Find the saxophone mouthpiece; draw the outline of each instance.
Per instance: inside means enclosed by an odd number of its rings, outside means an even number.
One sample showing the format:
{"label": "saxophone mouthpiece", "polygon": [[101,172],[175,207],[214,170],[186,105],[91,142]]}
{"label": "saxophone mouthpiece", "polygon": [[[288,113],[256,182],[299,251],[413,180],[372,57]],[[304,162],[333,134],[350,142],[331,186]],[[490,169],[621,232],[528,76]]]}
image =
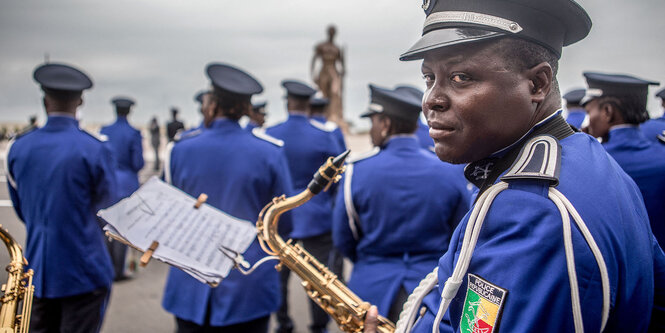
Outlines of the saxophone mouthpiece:
{"label": "saxophone mouthpiece", "polygon": [[336,157],[330,157],[317,171],[314,175],[312,181],[308,184],[308,189],[315,195],[319,193],[323,190],[324,192],[333,183],[339,180],[340,175],[344,170],[344,162],[351,150],[347,150]]}

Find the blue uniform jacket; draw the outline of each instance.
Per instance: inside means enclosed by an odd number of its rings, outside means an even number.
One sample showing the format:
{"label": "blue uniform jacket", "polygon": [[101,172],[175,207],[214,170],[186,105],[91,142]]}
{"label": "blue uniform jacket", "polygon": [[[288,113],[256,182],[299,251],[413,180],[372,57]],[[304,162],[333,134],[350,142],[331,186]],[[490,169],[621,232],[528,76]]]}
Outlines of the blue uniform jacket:
{"label": "blue uniform jacket", "polygon": [[[236,121],[217,119],[206,130],[175,143],[170,154],[170,176],[166,175],[167,180],[171,179],[172,184],[196,198],[202,193],[208,194],[207,203],[235,217],[253,222],[257,220],[260,210],[275,197],[283,194],[292,195],[291,182],[282,148],[261,139],[242,129]],[[203,325],[206,317],[206,310],[209,309],[209,324],[213,326],[225,326],[248,321],[268,315],[279,307],[281,301],[278,272],[274,268],[270,262],[258,267],[251,275],[245,276],[233,269],[217,288],[210,287],[177,268],[171,268],[167,281],[162,306],[177,317]],[[253,264],[267,255],[255,240],[243,255],[248,262]],[[280,232],[288,233],[291,223],[287,213],[280,220]]]}
{"label": "blue uniform jacket", "polygon": [[651,141],[657,142],[662,144],[663,142],[658,139],[658,135],[665,137],[663,133],[665,130],[665,115],[655,119],[651,119],[641,124],[640,128],[643,132],[646,138]]}
{"label": "blue uniform jacket", "polygon": [[255,123],[251,121],[250,121],[245,125],[244,129],[249,132],[253,132],[251,131],[255,128],[258,128],[258,125]]}
{"label": "blue uniform jacket", "polygon": [[[309,119],[303,115],[295,115],[291,114],[286,122],[267,129],[267,134],[284,141],[284,147],[294,188],[297,193],[304,190],[311,180],[313,175],[324,162],[331,156],[336,156],[343,152],[332,133],[320,129],[310,124]],[[334,186],[327,191],[320,193],[303,205],[292,210],[293,218],[293,230],[290,237],[296,239],[317,236],[330,232],[332,223],[332,210]]]}
{"label": "blue uniform jacket", "polygon": [[[499,311],[494,331],[507,332],[574,332],[570,289],[562,233],[562,217],[554,204],[547,196],[549,183],[542,181],[516,180],[510,182],[510,187],[497,196],[487,214],[466,275],[448,311],[449,324],[440,324],[442,332],[451,331],[460,332],[460,322],[469,320],[468,313],[463,314],[469,274],[506,290]],[[650,230],[647,214],[636,185],[595,139],[585,134],[578,133],[560,140],[561,161],[558,190],[566,196],[582,217],[600,249],[608,270],[611,296],[609,320],[605,332],[646,332],[654,303],[664,305],[665,257]],[[602,292],[598,266],[579,230],[573,223],[572,236],[584,328],[585,332],[599,332],[601,323]],[[439,261],[439,286],[426,297],[427,312],[414,329],[415,332],[430,332],[433,319],[438,307],[443,284],[452,273],[459,256],[465,229],[469,218],[468,213],[453,234],[448,250]],[[479,317],[490,321],[492,315],[478,313]],[[486,289],[490,295],[499,289]],[[662,318],[664,312],[653,315]]]}
{"label": "blue uniform jacket", "polygon": [[[393,301],[401,286],[410,294],[422,278],[432,270],[441,254],[446,249],[453,230],[468,208],[468,194],[465,188],[466,182],[462,170],[450,164],[442,163],[437,157],[421,148],[416,136],[398,136],[390,139],[377,154],[355,162],[351,174],[346,174],[337,194],[334,213],[333,240],[336,247],[355,263],[348,285],[362,299],[378,306],[380,314],[387,315]],[[357,217],[348,218],[348,203],[353,206]],[[350,192],[346,187],[350,175],[351,179]]]}
{"label": "blue uniform jacket", "polygon": [[332,132],[343,151],[345,151],[347,146],[346,145],[345,141],[344,136],[340,128],[333,122],[327,120],[324,116],[316,115],[310,118],[314,120],[325,126],[329,126],[332,130]]}
{"label": "blue uniform jacket", "polygon": [[50,116],[45,126],[18,138],[9,147],[7,160],[9,192],[16,212],[20,219],[25,222],[27,234],[25,256],[34,272],[35,296],[41,298],[57,298],[81,294],[103,287],[110,287],[113,276],[113,269],[102,231],[96,217],[97,210],[108,206],[116,200],[116,182],[112,152],[108,144],[79,129],[77,120],[71,117],[59,116]]}
{"label": "blue uniform jacket", "polygon": [[585,110],[582,108],[574,108],[567,111],[569,112],[566,119],[566,122],[572,125],[576,128],[581,129],[584,121],[587,115]]}
{"label": "blue uniform jacket", "polygon": [[418,129],[416,130],[416,134],[419,140],[420,145],[422,148],[427,150],[433,152],[434,147],[434,143],[433,139],[429,136],[429,129],[428,125],[419,120],[418,123]]}
{"label": "blue uniform jacket", "polygon": [[608,141],[602,144],[608,152],[635,182],[640,190],[646,207],[653,232],[659,242],[665,244],[665,145],[647,140],[638,127],[625,127],[610,130]]}
{"label": "blue uniform jacket", "polygon": [[139,188],[138,172],[143,168],[144,164],[141,133],[129,124],[126,117],[118,117],[117,121],[113,124],[102,128],[100,133],[107,136],[117,162],[116,174],[118,181],[118,195],[122,198],[127,197]]}

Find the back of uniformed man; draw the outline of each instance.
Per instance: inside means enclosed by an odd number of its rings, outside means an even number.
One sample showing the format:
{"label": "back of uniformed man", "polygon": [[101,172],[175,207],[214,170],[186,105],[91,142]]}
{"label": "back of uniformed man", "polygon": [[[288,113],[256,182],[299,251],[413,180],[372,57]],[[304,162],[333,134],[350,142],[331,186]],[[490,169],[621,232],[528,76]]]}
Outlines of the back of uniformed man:
{"label": "back of uniformed man", "polygon": [[334,209],[333,236],[335,246],[354,263],[348,286],[362,299],[378,306],[380,313],[395,322],[407,297],[437,263],[438,259],[447,247],[452,231],[468,209],[468,195],[465,188],[466,181],[460,168],[447,163],[442,163],[429,151],[422,149],[415,133],[418,125],[421,106],[420,100],[397,90],[392,90],[370,85],[371,99],[369,110],[360,117],[370,117],[372,123],[370,134],[375,150],[349,163],[338,193]]}
{"label": "back of uniformed man", "polygon": [[[665,115],[664,113],[661,117],[653,119],[648,120],[640,125],[640,128],[643,132],[646,138],[651,141],[660,143],[665,145]],[[665,88],[658,91],[655,95],[656,97],[660,98],[662,108],[665,112]]]}
{"label": "back of uniformed man", "polygon": [[665,199],[665,145],[647,139],[639,127],[649,116],[646,109],[648,86],[656,83],[625,75],[616,75],[586,72],[585,76],[589,87],[589,92],[583,101],[585,107],[589,115],[589,134],[602,139],[603,146],[629,176],[635,181],[641,192],[650,219],[652,231],[661,244],[665,244],[665,207],[663,203]]}
{"label": "back of uniformed man", "polygon": [[332,132],[337,140],[340,147],[344,150],[346,150],[346,145],[345,141],[344,136],[339,126],[335,123],[326,119],[326,109],[329,104],[329,100],[327,98],[321,97],[315,95],[310,98],[310,113],[311,123],[315,126],[320,128],[326,131]]}
{"label": "back of uniformed man", "polygon": [[[115,106],[117,119],[115,123],[102,127],[100,133],[106,135],[111,146],[117,163],[116,168],[116,175],[118,182],[118,198],[124,198],[130,196],[139,186],[138,172],[143,168],[144,164],[141,133],[130,125],[127,119],[132,107],[135,103],[132,99],[125,97],[115,97],[111,102]],[[113,241],[108,241],[109,251],[110,251],[115,273],[114,280],[118,281],[127,278],[125,270],[125,259],[127,250],[127,246],[119,242]]]}
{"label": "back of uniformed man", "polygon": [[[434,142],[429,135],[429,129],[426,123],[426,120],[423,115],[420,115],[418,123],[418,128],[415,133],[418,138],[420,144],[422,148],[434,153]],[[409,95],[414,98],[418,100],[422,101],[423,97],[423,92],[419,89],[415,87],[408,85],[399,85],[394,89],[404,94]]]}
{"label": "back of uniformed man", "polygon": [[[292,196],[291,181],[281,142],[269,137],[260,137],[241,128],[238,122],[250,106],[250,97],[262,91],[261,84],[248,74],[232,66],[223,64],[209,64],[206,70],[213,87],[210,98],[204,101],[204,109],[207,128],[199,133],[185,137],[170,147],[165,164],[165,180],[192,196],[197,197],[202,193],[208,194],[207,203],[235,217],[254,222],[262,208],[275,197],[283,194]],[[266,264],[260,266],[246,277],[234,269],[215,289],[200,282],[178,268],[171,268],[168,278],[162,303],[163,307],[176,317],[178,332],[267,332],[270,314],[278,309],[280,302],[279,277],[274,265]],[[249,263],[255,263],[266,256],[255,239],[243,256]],[[280,221],[280,231],[285,237],[290,230],[291,222],[287,213]]]}
{"label": "back of uniformed man", "polygon": [[[331,132],[313,125],[308,117],[309,99],[315,93],[314,89],[299,81],[286,80],[281,83],[287,92],[287,109],[289,113],[289,117],[287,121],[270,128],[265,132],[278,139],[283,140],[294,190],[298,192],[304,190],[311,180],[313,172],[317,170],[330,156],[336,156],[344,152]],[[332,221],[333,187],[330,190],[319,194],[303,205],[293,210],[293,230],[290,235],[291,238],[302,241],[304,247],[318,260],[327,265],[332,249],[332,240],[331,233]],[[282,270],[283,304],[277,315],[279,324],[278,331],[283,332],[289,332],[293,329],[293,325],[288,315],[287,291],[288,279],[288,270]],[[309,329],[313,332],[320,332],[325,330],[328,320],[327,314],[314,303],[310,301],[310,306],[312,314],[312,324]],[[337,275],[341,276],[341,261],[329,268]]]}
{"label": "back of uniformed man", "polygon": [[582,105],[580,105],[581,101],[585,94],[585,89],[574,89],[569,91],[561,97],[566,101],[566,110],[568,113],[566,117],[566,121],[573,126],[578,129],[584,128],[588,124],[588,120],[585,122],[587,118],[587,114]]}
{"label": "back of uniformed man", "polygon": [[[427,87],[423,104],[438,158],[449,162],[468,163],[465,174],[479,189],[478,199],[454,232],[448,250],[439,261],[438,269],[426,283],[425,311],[412,331],[503,332],[645,332],[649,329],[663,331],[665,296],[665,256],[651,232],[647,214],[638,187],[594,138],[582,133],[575,133],[561,115],[561,101],[556,75],[562,48],[583,39],[590,31],[591,21],[584,9],[572,0],[452,0],[425,2],[426,18],[421,39],[402,56],[402,60],[424,59],[421,68]],[[420,306],[409,306],[402,323],[406,329],[421,312]]]}
{"label": "back of uniformed man", "polygon": [[112,204],[116,197],[116,177],[113,169],[115,164],[110,147],[95,136],[81,130],[75,116],[77,108],[82,104],[82,91],[91,87],[93,83],[84,73],[70,66],[61,64],[47,64],[36,68],[34,78],[41,86],[44,93],[43,104],[49,119],[43,127],[15,139],[8,148],[6,166],[10,195],[17,215],[26,225],[27,234],[25,256],[34,272],[35,296],[32,309],[31,332],[96,332],[100,329],[113,277],[113,269],[102,231],[95,215],[98,210]]}

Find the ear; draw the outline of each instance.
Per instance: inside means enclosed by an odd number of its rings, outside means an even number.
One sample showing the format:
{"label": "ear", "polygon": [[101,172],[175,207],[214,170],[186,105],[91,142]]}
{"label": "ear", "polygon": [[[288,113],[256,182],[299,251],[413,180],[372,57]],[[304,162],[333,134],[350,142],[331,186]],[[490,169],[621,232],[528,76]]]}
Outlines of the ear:
{"label": "ear", "polygon": [[84,99],[80,98],[78,100],[77,106],[81,106],[83,104],[83,100]]}
{"label": "ear", "polygon": [[527,70],[526,75],[530,82],[530,89],[532,103],[542,103],[552,88],[554,76],[552,68],[548,62],[543,62]]}
{"label": "ear", "polygon": [[612,103],[601,103],[600,107],[599,105],[601,115],[603,120],[604,121],[611,124],[617,123],[621,123],[624,121],[623,120],[618,111]]}

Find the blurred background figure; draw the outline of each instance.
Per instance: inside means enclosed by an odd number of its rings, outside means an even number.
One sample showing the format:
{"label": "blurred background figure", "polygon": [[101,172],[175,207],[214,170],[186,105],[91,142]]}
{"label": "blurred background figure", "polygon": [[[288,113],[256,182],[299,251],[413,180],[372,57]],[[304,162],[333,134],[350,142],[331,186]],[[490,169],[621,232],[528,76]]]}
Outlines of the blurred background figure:
{"label": "blurred background figure", "polygon": [[665,244],[665,206],[662,201],[665,196],[665,145],[648,140],[638,125],[648,119],[647,104],[647,94],[649,85],[658,85],[658,83],[637,78],[632,76],[584,72],[589,88],[582,102],[589,115],[589,134],[598,138],[602,138],[602,144],[605,149],[637,185],[642,195],[653,233],[660,244]]}
{"label": "blurred background figure", "polygon": [[38,128],[37,121],[37,116],[33,115],[29,117],[29,121],[28,125],[21,130],[21,133],[24,133],[29,132]]}
{"label": "blurred background figure", "polygon": [[[142,137],[140,131],[132,127],[129,123],[127,119],[132,107],[135,103],[132,99],[125,97],[117,97],[112,99],[111,103],[115,106],[116,116],[116,122],[110,125],[102,127],[100,133],[107,136],[117,163],[116,170],[116,175],[118,183],[118,194],[119,198],[124,198],[129,196],[138,189],[139,185],[138,172],[143,168],[144,164],[142,142]],[[137,266],[135,261],[130,260],[129,265],[126,265],[127,246],[120,242],[107,240],[107,242],[113,263],[115,273],[114,280],[119,281],[126,279],[132,275],[135,271]]]}
{"label": "blurred background figure", "polygon": [[[663,143],[665,144],[665,113],[661,117],[653,119],[648,120],[639,126],[647,139],[651,141]],[[665,111],[665,89],[661,89],[654,95],[661,99],[661,105],[664,111]]]}
{"label": "blurred background figure", "polygon": [[245,129],[251,132],[255,128],[262,128],[265,122],[266,114],[267,116],[266,109],[267,102],[263,101],[252,105],[251,109],[248,113],[249,122],[246,124]]}
{"label": "blurred background figure", "polygon": [[[290,117],[284,122],[266,130],[267,134],[284,141],[284,147],[294,190],[298,193],[306,188],[312,177],[312,171],[317,169],[331,156],[336,156],[342,153],[343,149],[330,131],[323,128],[314,126],[310,121],[308,112],[310,98],[317,92],[312,87],[300,81],[292,80],[283,80],[282,85],[286,91],[286,107]],[[320,193],[304,204],[293,211],[293,230],[289,237],[302,243],[303,247],[319,261],[327,265],[334,274],[341,277],[343,263],[340,257],[338,262],[331,262],[333,252],[332,237],[332,209],[336,184],[327,191]],[[292,332],[294,328],[293,322],[288,313],[288,290],[289,270],[284,269],[280,271],[283,303],[277,313],[278,326],[277,331],[283,333]],[[310,310],[312,321],[310,332],[325,332],[330,317],[318,305],[310,300]]]}
{"label": "blurred background figure", "polygon": [[153,170],[157,171],[160,169],[159,148],[161,143],[161,139],[160,128],[156,117],[153,117],[150,122],[149,126],[149,130],[151,143],[154,153],[154,163]]}
{"label": "blurred background figure", "polygon": [[371,99],[368,111],[361,116],[370,118],[372,124],[370,136],[375,149],[349,162],[334,205],[333,234],[334,246],[355,263],[347,286],[362,299],[377,306],[380,314],[395,322],[407,297],[424,277],[436,266],[441,254],[445,252],[454,229],[468,209],[468,192],[464,189],[466,182],[460,169],[448,163],[443,163],[432,153],[423,149],[414,133],[417,129],[421,110],[420,100],[402,92],[370,85]]}
{"label": "blurred background figure", "polygon": [[585,95],[585,89],[574,89],[569,91],[561,97],[566,101],[566,109],[567,113],[566,122],[578,129],[581,129],[588,126],[588,119],[587,114],[583,106],[580,105],[581,100]]}
{"label": "blurred background figure", "polygon": [[178,109],[174,107],[172,107],[170,111],[171,113],[171,119],[167,124],[167,138],[168,142],[170,142],[174,140],[175,136],[178,132],[180,130],[184,129],[184,124],[180,121],[178,119]]}

